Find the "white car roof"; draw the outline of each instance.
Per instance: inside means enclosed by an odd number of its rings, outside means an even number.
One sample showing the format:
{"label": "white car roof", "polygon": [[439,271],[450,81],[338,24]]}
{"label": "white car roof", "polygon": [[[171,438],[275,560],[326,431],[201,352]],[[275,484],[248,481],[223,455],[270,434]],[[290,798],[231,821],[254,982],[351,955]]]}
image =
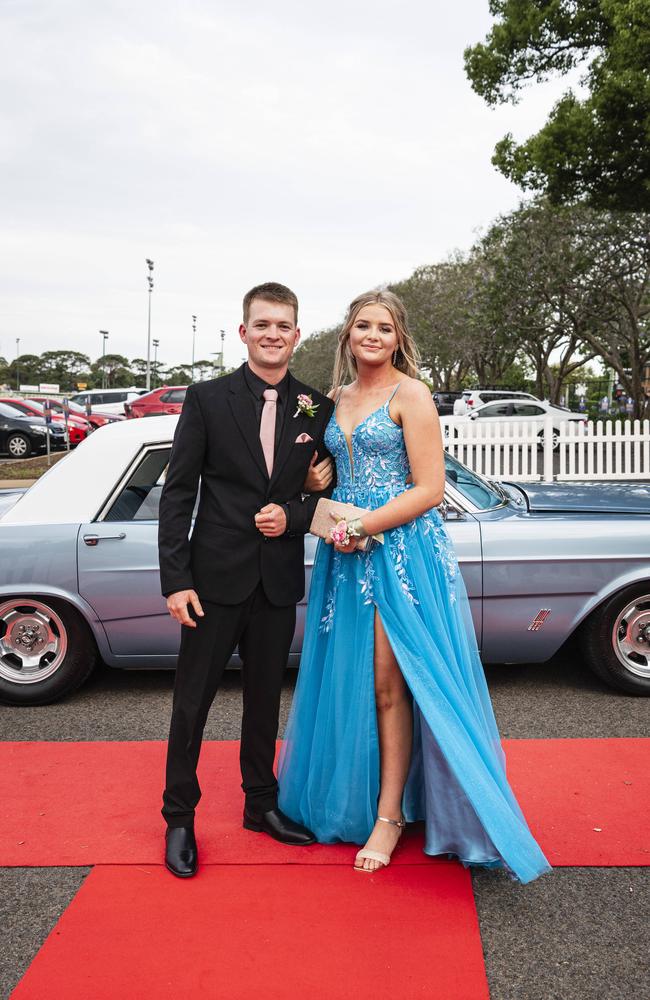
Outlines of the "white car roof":
{"label": "white car roof", "polygon": [[103,426],[92,433],[64,458],[51,467],[0,519],[0,524],[81,523],[90,521],[97,513],[139,451],[146,445],[171,443],[179,415],[169,415],[120,421]]}

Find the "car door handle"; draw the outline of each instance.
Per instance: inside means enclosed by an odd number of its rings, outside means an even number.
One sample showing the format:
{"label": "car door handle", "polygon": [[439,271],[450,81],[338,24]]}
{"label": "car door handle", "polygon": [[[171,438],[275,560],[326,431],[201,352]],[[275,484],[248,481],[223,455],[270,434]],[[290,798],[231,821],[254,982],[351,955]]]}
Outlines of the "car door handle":
{"label": "car door handle", "polygon": [[88,534],[83,536],[84,543],[88,546],[96,546],[100,540],[112,539],[121,540],[126,537],[126,532],[121,532],[114,535],[106,535]]}

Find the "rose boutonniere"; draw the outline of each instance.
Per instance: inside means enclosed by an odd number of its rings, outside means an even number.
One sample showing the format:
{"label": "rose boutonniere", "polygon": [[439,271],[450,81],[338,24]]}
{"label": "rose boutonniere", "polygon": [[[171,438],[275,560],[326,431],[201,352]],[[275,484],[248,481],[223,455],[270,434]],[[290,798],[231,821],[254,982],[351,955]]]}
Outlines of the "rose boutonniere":
{"label": "rose boutonniere", "polygon": [[314,404],[311,396],[306,394],[299,394],[297,398],[297,407],[296,411],[293,415],[294,419],[302,413],[310,417],[314,417],[319,404]]}

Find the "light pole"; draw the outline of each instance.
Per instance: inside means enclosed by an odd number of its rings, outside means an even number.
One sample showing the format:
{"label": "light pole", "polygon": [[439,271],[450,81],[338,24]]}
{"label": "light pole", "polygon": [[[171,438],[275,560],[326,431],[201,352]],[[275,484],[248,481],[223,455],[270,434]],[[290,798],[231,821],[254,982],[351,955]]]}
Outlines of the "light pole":
{"label": "light pole", "polygon": [[19,352],[20,338],[16,338],[16,390],[19,391],[20,380],[19,377]]}
{"label": "light pole", "polygon": [[222,328],[220,331],[221,344],[220,361],[220,375],[223,375],[224,371],[224,348],[225,332]]}
{"label": "light pole", "polygon": [[154,381],[154,388],[157,384],[157,351],[159,344],[159,339],[153,339],[154,355],[153,375]]}
{"label": "light pole", "polygon": [[101,330],[99,331],[103,338],[102,343],[102,389],[106,388],[105,354],[106,341],[108,338],[110,332]]}
{"label": "light pole", "polygon": [[151,337],[151,300],[154,283],[153,277],[154,261],[147,257],[146,262],[149,272],[147,276],[148,288],[149,295],[148,298],[148,322],[147,345],[146,378],[146,389],[149,390],[151,386],[151,370],[150,359]]}
{"label": "light pole", "polygon": [[191,374],[191,382],[194,382],[195,353],[195,346],[196,326],[197,316],[192,314],[192,328],[193,332],[192,343],[192,351]]}

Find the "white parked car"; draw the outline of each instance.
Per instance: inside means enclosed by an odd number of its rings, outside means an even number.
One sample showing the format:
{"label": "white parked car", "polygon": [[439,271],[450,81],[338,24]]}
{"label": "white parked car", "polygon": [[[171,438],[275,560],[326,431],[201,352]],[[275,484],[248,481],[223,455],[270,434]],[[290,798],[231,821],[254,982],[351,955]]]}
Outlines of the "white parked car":
{"label": "white parked car", "polygon": [[553,447],[557,449],[561,422],[578,421],[586,431],[587,418],[584,414],[571,411],[566,408],[530,397],[530,399],[519,398],[505,399],[493,402],[488,402],[476,407],[464,415],[440,418],[444,433],[448,433],[448,426],[469,422],[479,421],[483,424],[514,420],[519,423],[536,425],[539,429],[539,436],[542,437],[545,420],[550,415],[552,419],[553,433]]}
{"label": "white parked car", "polygon": [[541,402],[537,397],[529,393],[521,391],[502,389],[490,390],[492,389],[480,389],[476,388],[472,389],[463,390],[461,399],[457,401],[458,406],[454,405],[454,415],[462,415],[467,412],[479,407],[488,402],[494,402],[507,399],[518,400],[525,400]]}
{"label": "white parked car", "polygon": [[124,403],[129,403],[138,398],[148,390],[131,387],[129,388],[103,389],[93,389],[80,392],[70,396],[71,401],[85,407],[90,400],[92,411],[100,411],[125,415]]}

